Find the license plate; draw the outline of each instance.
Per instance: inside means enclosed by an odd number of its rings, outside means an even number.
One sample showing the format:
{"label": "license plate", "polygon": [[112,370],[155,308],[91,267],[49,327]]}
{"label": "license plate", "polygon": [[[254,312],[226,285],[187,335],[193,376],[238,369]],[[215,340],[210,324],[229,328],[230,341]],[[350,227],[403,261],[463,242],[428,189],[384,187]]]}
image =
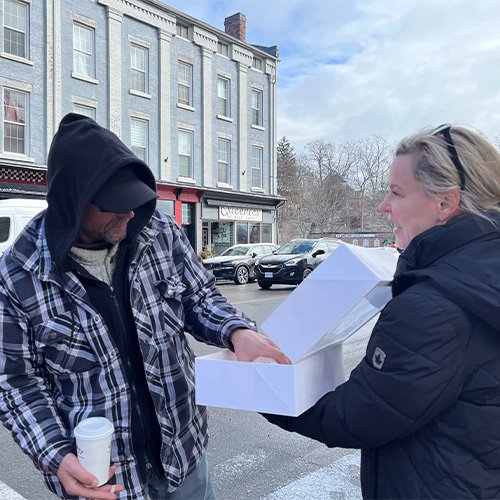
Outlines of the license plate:
{"label": "license plate", "polygon": [[273,277],[273,273],[271,272],[265,272],[264,275],[265,278],[271,278]]}

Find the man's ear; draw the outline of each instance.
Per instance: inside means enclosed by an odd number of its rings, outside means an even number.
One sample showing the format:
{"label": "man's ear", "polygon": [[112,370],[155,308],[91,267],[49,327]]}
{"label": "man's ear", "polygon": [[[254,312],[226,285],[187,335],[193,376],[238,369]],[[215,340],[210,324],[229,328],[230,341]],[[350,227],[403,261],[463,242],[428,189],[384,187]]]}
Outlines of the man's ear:
{"label": "man's ear", "polygon": [[444,221],[448,221],[456,215],[458,211],[460,202],[460,191],[457,189],[453,189],[448,191],[441,195],[440,208],[440,219]]}

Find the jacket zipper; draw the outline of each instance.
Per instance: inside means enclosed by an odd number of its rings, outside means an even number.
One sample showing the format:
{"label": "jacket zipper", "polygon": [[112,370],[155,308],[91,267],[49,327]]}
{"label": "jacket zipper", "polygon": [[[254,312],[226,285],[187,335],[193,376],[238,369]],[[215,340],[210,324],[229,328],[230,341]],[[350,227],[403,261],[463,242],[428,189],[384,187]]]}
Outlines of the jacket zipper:
{"label": "jacket zipper", "polygon": [[[133,399],[136,411],[138,416],[139,424],[141,430],[142,438],[145,439],[146,434],[144,424],[143,417],[140,406],[137,403],[137,392],[135,384],[132,379],[129,383],[131,390],[133,394]],[[125,331],[125,326],[119,305],[116,298],[116,294],[113,286],[111,284],[109,287],[111,299],[119,320],[119,325],[122,331]],[[149,473],[152,469],[152,465],[149,461],[148,453],[146,451],[145,456],[146,464],[145,462],[146,469]],[[130,375],[132,372],[132,367],[128,358],[126,360],[122,360],[122,362],[126,363],[128,372]],[[131,447],[133,447],[133,443],[131,441]]]}

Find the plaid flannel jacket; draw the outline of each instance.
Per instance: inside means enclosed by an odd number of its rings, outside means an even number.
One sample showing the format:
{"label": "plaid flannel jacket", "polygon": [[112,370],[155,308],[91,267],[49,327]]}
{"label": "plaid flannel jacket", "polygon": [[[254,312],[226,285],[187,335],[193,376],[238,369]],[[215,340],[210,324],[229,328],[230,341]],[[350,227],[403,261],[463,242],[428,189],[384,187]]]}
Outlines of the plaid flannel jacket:
{"label": "plaid flannel jacket", "polygon": [[[114,423],[115,432],[112,444],[112,462],[117,465],[116,481],[127,489],[117,498],[144,498],[132,449],[129,392],[121,359],[103,320],[90,303],[83,287],[73,273],[57,273],[53,265],[44,235],[43,215],[36,217],[0,261],[0,419],[42,473],[49,488],[60,497],[65,494],[55,473],[64,455],[74,449],[74,428],[84,417],[105,416]],[[183,332],[188,331],[200,341],[227,348],[229,332],[240,327],[255,329],[255,324],[228,303],[215,286],[214,278],[203,269],[184,234],[170,216],[156,211],[138,237],[138,244],[129,269],[130,297],[149,388],[151,392],[162,434],[161,460],[172,491],[179,486],[188,473],[195,468],[204,452],[208,438],[206,408],[195,405],[194,382],[194,356]]]}

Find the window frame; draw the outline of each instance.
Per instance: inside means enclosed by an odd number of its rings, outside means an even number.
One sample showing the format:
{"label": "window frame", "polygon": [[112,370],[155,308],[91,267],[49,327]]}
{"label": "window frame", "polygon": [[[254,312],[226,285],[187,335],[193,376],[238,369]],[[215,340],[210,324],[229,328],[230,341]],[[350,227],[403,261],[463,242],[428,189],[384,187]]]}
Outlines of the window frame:
{"label": "window frame", "polygon": [[[29,152],[29,103],[30,93],[10,86],[3,86],[2,91],[2,153],[9,155],[28,156]],[[6,105],[6,99],[12,99],[12,97],[6,98],[6,91],[16,93],[24,97],[24,108],[23,117],[24,121],[7,120]],[[7,130],[11,127],[21,127],[23,132],[22,137],[22,142],[23,146],[22,151],[8,149],[6,148],[7,134]]]}
{"label": "window frame", "polygon": [[[230,87],[230,79],[222,76],[218,75],[217,80],[217,115],[229,118],[231,117],[230,107],[230,98],[231,94]],[[220,96],[220,87],[219,82],[223,82],[225,85],[225,96]]]}
{"label": "window frame", "polygon": [[[95,45],[95,28],[79,21],[73,19],[73,74],[87,78],[95,79],[96,77]],[[75,27],[83,31],[81,32],[86,32],[90,33],[90,42],[91,50],[90,52],[86,52],[82,49],[77,48],[75,43],[77,38],[75,31]],[[83,54],[87,59],[90,63],[90,75],[84,72],[80,72],[78,67],[76,56],[78,54]]]}
{"label": "window frame", "polygon": [[252,67],[257,70],[263,72],[263,68],[264,64],[263,59],[258,57],[254,56],[252,62]]}
{"label": "window frame", "polygon": [[[147,164],[149,160],[149,121],[143,118],[139,118],[135,116],[130,116],[130,148],[138,158],[142,160]],[[140,131],[145,135],[139,139],[144,139],[143,144],[134,144],[134,137],[138,137],[134,132],[134,126],[139,125],[144,128]],[[140,154],[137,153],[144,151],[144,157]],[[138,131],[137,127],[135,130]]]}
{"label": "window frame", "polygon": [[[80,102],[74,102],[73,105],[73,110],[74,112],[90,118],[94,120],[96,119],[96,107],[79,103]],[[81,110],[87,110],[83,112],[78,111]],[[76,109],[79,108],[79,110]]]}
{"label": "window frame", "polygon": [[[263,125],[263,91],[259,89],[253,88],[251,90],[251,123],[253,126],[262,127]],[[256,96],[256,99],[253,97]]]}
{"label": "window frame", "polygon": [[[218,137],[217,150],[217,179],[218,183],[226,185],[231,185],[231,140],[223,137]],[[221,177],[221,168],[225,170],[225,181]],[[225,145],[225,151],[222,151],[220,146],[223,144]],[[226,157],[221,159],[221,153],[225,153]]]}
{"label": "window frame", "polygon": [[189,40],[189,26],[181,22],[177,22],[176,25],[176,35],[182,38]]}
{"label": "window frame", "polygon": [[[177,103],[182,106],[186,106],[193,107],[193,65],[189,63],[179,60],[178,63],[178,79],[177,77],[178,84],[178,88]],[[188,73],[187,76],[187,82],[181,82],[181,77],[183,75],[180,68],[187,68]],[[187,88],[187,102],[181,98],[181,88]]]}
{"label": "window frame", "polygon": [[[252,189],[263,189],[263,157],[264,159],[263,150],[263,146],[253,145],[251,147],[251,170],[252,174],[251,179],[251,185]],[[258,172],[259,180],[259,185],[256,185],[254,181],[255,181],[256,172]],[[256,161],[255,153],[259,151],[258,160],[258,165],[256,165],[255,159]]]}
{"label": "window frame", "polygon": [[[3,0],[3,8],[4,6],[2,24],[2,51],[11,56],[29,60],[30,54],[29,38],[30,28],[30,4],[19,0]],[[6,24],[6,15],[7,17],[5,6],[7,4],[13,5],[15,4],[24,10],[24,31],[23,31],[17,27],[10,26]],[[17,33],[23,33],[23,54],[14,53],[6,49],[6,30]]]}
{"label": "window frame", "polygon": [[229,57],[229,46],[228,44],[224,42],[218,41],[217,44],[217,53],[225,57]]}
{"label": "window frame", "polygon": [[[130,42],[130,90],[133,91],[142,93],[147,94],[149,93],[149,50],[148,48],[134,42]],[[143,54],[144,68],[134,67],[134,50],[138,53],[140,52]],[[139,74],[143,76],[143,80],[144,88],[138,88],[134,86],[136,79],[133,75]]]}
{"label": "window frame", "polygon": [[[179,129],[178,134],[178,177],[190,179],[194,179],[194,168],[193,170],[194,162],[193,154],[194,152],[194,134],[192,130],[183,129]],[[184,135],[189,138],[187,144],[189,147],[189,153],[181,152],[182,148],[181,139]],[[188,170],[187,174],[181,171],[181,156],[184,157],[189,158],[188,163]]]}

